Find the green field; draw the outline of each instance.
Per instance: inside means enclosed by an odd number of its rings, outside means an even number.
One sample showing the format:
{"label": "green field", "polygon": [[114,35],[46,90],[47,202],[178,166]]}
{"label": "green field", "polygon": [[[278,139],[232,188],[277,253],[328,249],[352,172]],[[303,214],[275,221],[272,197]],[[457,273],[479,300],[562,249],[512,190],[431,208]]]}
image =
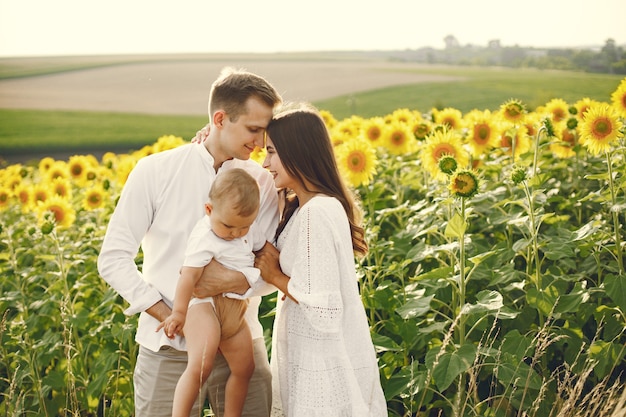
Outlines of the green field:
{"label": "green field", "polygon": [[[327,110],[340,120],[354,114],[365,117],[383,116],[398,108],[407,108],[426,112],[433,108],[453,107],[465,112],[475,109],[496,109],[505,101],[513,98],[521,100],[532,110],[554,98],[561,98],[572,104],[578,100],[587,97],[601,101],[610,101],[610,95],[618,86],[621,76],[568,72],[462,67],[426,67],[416,72],[462,77],[462,81],[426,83],[392,87],[337,97],[313,103],[319,108]],[[10,159],[11,155],[57,151],[104,149],[116,151],[136,149],[143,145],[152,143],[160,136],[170,134],[190,139],[208,120],[202,116],[180,116],[68,111],[47,111],[0,109],[0,156]],[[26,73],[34,73],[34,68],[21,68]],[[9,77],[15,76],[17,71],[14,67]],[[52,73],[59,68],[48,68]]]}
{"label": "green field", "polygon": [[[561,98],[571,104],[585,97],[601,101],[610,101],[610,95],[617,87],[621,79],[620,76],[574,72],[525,70],[466,67],[443,68],[439,67],[436,74],[463,77],[463,81],[440,83],[426,83],[376,90],[353,95],[355,113],[365,117],[370,117],[390,113],[395,109],[404,107],[425,112],[434,107],[440,108],[449,107],[457,108],[465,113],[473,109],[486,109],[495,110],[505,101],[512,98],[521,100],[532,110],[554,98]],[[350,113],[346,107],[349,97],[344,96],[316,103],[320,108],[328,109],[339,118],[349,117]]]}

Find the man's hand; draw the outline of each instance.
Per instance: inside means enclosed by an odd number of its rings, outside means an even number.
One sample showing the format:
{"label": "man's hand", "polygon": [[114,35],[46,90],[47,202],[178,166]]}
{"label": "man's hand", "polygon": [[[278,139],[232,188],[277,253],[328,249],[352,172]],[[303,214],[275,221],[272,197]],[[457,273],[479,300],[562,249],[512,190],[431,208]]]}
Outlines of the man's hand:
{"label": "man's hand", "polygon": [[239,294],[244,294],[250,287],[250,286],[244,274],[238,271],[227,268],[217,261],[214,258],[209,264],[205,266],[202,275],[196,284],[193,295],[198,298],[213,297],[229,292]]}
{"label": "man's hand", "polygon": [[170,315],[172,311],[168,305],[162,300],[161,300],[156,303],[146,310],[146,314],[147,313],[156,319],[160,322],[162,322]]}

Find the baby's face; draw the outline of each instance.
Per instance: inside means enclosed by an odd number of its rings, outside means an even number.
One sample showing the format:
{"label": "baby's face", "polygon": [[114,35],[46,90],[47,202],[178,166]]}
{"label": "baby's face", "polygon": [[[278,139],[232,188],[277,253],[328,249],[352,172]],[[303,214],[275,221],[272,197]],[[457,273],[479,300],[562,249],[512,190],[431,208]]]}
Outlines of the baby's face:
{"label": "baby's face", "polygon": [[222,239],[227,240],[232,240],[246,235],[255,219],[257,214],[256,212],[249,216],[242,216],[236,213],[237,212],[227,205],[227,207],[221,207],[221,205],[218,207],[213,206],[209,213],[212,229],[215,234]]}

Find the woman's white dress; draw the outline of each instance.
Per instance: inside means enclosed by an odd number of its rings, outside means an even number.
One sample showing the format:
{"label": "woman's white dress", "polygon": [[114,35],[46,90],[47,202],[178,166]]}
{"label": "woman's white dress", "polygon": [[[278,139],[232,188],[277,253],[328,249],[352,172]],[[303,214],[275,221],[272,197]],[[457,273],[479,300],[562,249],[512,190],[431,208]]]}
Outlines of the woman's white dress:
{"label": "woman's white dress", "polygon": [[359,293],[349,223],[343,207],[335,198],[319,195],[309,201],[294,214],[278,239],[277,245],[280,252],[280,267],[291,278],[288,285],[289,292],[298,300],[298,305],[289,298],[282,302],[280,293],[274,328],[271,364],[273,375],[273,416],[283,415],[288,417],[331,416],[388,416],[386,403],[380,382],[379,370],[365,311]]}

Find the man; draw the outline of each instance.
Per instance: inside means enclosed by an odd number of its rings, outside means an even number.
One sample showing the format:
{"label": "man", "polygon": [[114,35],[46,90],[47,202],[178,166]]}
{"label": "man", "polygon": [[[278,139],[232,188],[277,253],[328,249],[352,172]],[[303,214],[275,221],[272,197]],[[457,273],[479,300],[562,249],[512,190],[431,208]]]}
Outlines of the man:
{"label": "man", "polygon": [[[225,68],[212,86],[209,101],[210,131],[205,141],[186,145],[141,159],[129,176],[108,226],[98,261],[99,274],[131,305],[124,312],[129,315],[140,313],[136,339],[140,347],[134,374],[135,402],[136,417],[171,416],[174,389],[187,361],[184,338],[169,339],[162,331],[156,332],[159,323],[170,314],[180,269],[182,265],[188,237],[194,225],[204,214],[204,204],[214,178],[219,172],[236,167],[244,168],[258,181],[261,192],[261,206],[255,223],[265,233],[268,240],[272,240],[278,220],[277,196],[272,176],[258,164],[248,159],[256,146],[263,147],[265,130],[273,115],[273,110],[282,100],[278,92],[264,78],[245,71]],[[254,341],[255,367],[244,409],[244,416],[269,416],[271,405],[271,379],[262,330],[258,317],[259,296],[251,297],[246,316]],[[226,269],[214,260],[205,269],[204,289],[195,289],[199,296],[215,296],[225,292],[252,294],[267,293],[262,282],[249,283],[242,273]],[[225,359],[217,358],[208,383],[211,387],[209,395],[213,411],[220,417],[223,407],[224,384],[229,373]],[[143,251],[143,265],[140,271],[134,262],[140,247]],[[203,389],[191,415],[197,415],[205,396]]]}

